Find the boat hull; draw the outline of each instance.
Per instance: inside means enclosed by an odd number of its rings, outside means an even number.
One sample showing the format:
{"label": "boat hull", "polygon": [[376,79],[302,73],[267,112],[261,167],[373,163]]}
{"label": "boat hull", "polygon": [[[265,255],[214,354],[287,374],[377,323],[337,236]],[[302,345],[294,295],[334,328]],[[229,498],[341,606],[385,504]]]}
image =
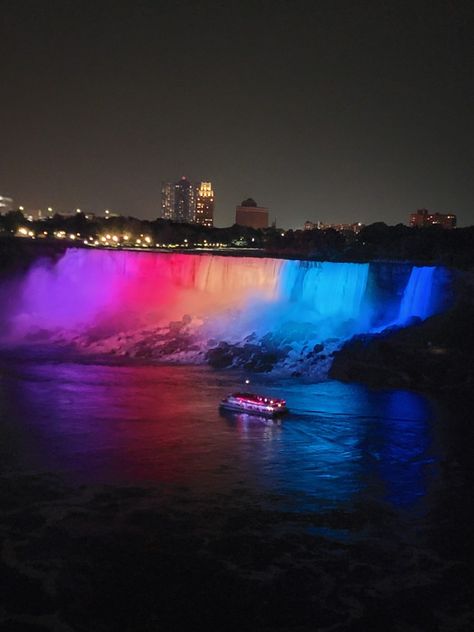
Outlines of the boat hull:
{"label": "boat hull", "polygon": [[241,413],[245,413],[254,416],[273,417],[277,417],[282,416],[288,413],[288,408],[271,409],[270,411],[267,407],[249,404],[244,406],[229,402],[224,402],[226,401],[220,403],[220,409],[227,411]]}

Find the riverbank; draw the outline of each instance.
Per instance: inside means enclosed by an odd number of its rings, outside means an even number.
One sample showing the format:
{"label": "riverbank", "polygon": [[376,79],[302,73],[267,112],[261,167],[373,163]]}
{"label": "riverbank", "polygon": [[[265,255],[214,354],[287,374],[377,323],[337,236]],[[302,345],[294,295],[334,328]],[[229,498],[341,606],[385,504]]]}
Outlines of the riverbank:
{"label": "riverbank", "polygon": [[448,395],[457,393],[471,396],[474,386],[474,310],[472,303],[462,301],[445,313],[436,315],[423,322],[414,320],[410,326],[399,329],[387,330],[379,334],[368,334],[356,336],[344,344],[335,354],[329,374],[331,378],[349,382],[360,382],[372,387],[405,388]]}

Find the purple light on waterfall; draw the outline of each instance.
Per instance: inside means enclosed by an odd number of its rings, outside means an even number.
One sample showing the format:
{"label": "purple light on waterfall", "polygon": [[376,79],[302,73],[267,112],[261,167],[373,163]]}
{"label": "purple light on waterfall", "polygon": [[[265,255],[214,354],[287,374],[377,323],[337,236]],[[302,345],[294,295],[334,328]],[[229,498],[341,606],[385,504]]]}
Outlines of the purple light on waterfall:
{"label": "purple light on waterfall", "polygon": [[[95,328],[94,336],[156,326],[166,326],[188,314],[195,320],[207,324],[207,336],[216,334],[225,339],[240,339],[253,333],[258,336],[271,332],[282,338],[295,331],[323,340],[333,337],[341,339],[370,330],[375,313],[380,312],[380,298],[371,291],[378,272],[371,264],[293,261],[264,258],[155,253],[117,252],[101,250],[69,249],[58,262],[41,260],[19,281],[9,303],[6,326],[16,340],[39,330],[62,333],[63,339]],[[402,323],[414,316],[425,318],[434,312],[434,267],[413,267],[401,301],[397,322]]]}

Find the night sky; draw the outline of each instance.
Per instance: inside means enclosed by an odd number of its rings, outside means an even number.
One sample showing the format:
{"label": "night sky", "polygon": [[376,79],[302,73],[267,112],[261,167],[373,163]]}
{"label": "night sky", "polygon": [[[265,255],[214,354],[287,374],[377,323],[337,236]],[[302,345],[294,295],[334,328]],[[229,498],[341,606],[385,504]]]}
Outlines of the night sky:
{"label": "night sky", "polygon": [[305,220],[407,223],[408,213],[422,206],[438,212],[457,212],[459,225],[474,224],[474,177],[472,3],[452,1],[315,1],[193,2],[177,1],[90,2],[85,0],[0,0],[1,117],[0,192],[28,208],[110,210],[150,219],[160,214],[161,181],[187,176],[193,180],[212,180],[216,195],[216,226],[230,225],[234,220],[235,205],[250,196],[268,208],[281,227],[301,227]]}

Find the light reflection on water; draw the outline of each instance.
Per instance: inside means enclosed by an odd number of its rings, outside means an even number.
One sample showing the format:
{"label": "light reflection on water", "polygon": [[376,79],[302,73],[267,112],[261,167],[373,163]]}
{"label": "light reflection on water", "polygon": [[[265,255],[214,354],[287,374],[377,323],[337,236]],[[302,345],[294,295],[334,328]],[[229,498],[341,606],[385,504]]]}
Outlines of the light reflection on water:
{"label": "light reflection on water", "polygon": [[281,420],[267,420],[241,415],[221,415],[218,409],[219,399],[243,386],[236,374],[214,372],[198,367],[105,366],[40,362],[0,366],[0,456],[4,466],[59,471],[75,482],[135,483],[153,481],[183,485],[202,493],[245,488],[282,497],[293,509],[323,508],[371,497],[386,501],[395,507],[412,507],[423,502],[437,477],[436,466],[440,456],[433,429],[435,414],[428,400],[419,395],[402,391],[371,392],[362,386],[332,382],[308,384],[293,380],[270,381],[266,379],[252,385],[253,389],[286,399],[292,413]]}

